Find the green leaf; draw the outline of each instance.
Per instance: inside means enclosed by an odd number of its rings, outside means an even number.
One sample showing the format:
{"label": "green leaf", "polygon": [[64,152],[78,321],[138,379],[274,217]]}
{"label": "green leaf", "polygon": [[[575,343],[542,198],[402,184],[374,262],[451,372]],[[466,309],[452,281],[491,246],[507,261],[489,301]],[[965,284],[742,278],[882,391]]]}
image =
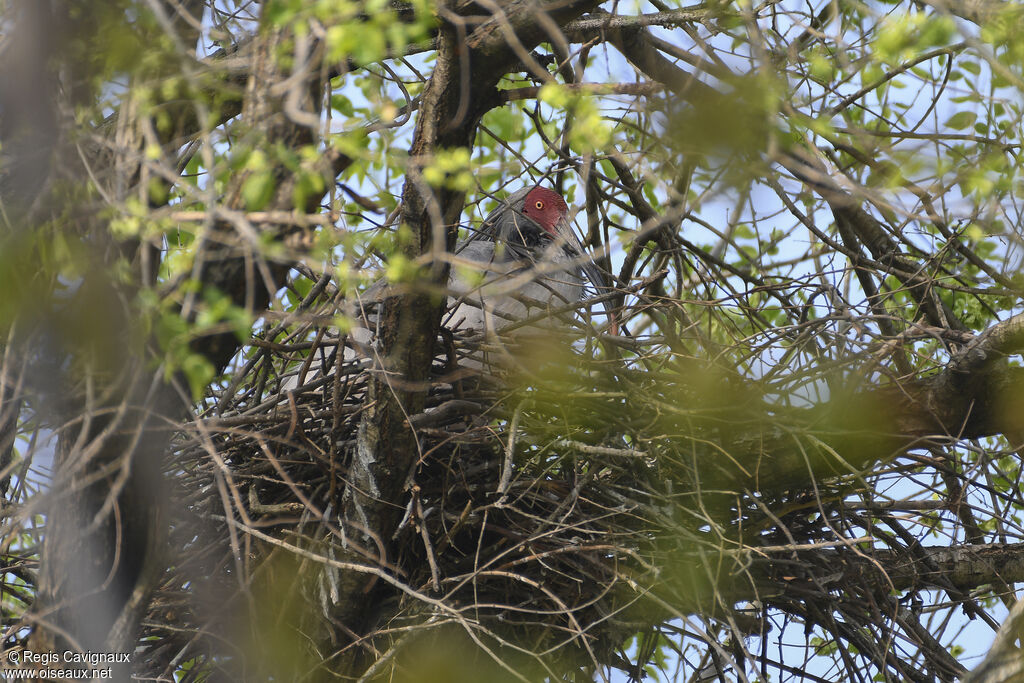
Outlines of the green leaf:
{"label": "green leaf", "polygon": [[955,130],[963,130],[973,125],[977,118],[977,114],[974,112],[963,111],[955,114],[946,121],[945,126]]}
{"label": "green leaf", "polygon": [[187,356],[182,365],[182,370],[188,380],[193,397],[196,401],[203,396],[207,387],[212,381],[216,374],[213,364],[203,355],[196,353],[192,353]]}
{"label": "green leaf", "polygon": [[270,170],[255,172],[245,180],[241,190],[242,198],[248,211],[259,211],[266,207],[273,197],[276,187],[276,183],[273,174]]}

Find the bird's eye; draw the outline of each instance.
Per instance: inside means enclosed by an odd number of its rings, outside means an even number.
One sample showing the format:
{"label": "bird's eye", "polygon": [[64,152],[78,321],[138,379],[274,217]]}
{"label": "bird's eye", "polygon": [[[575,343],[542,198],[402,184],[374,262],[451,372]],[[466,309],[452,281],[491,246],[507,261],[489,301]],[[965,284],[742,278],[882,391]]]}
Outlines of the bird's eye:
{"label": "bird's eye", "polygon": [[545,205],[543,201],[537,201],[535,204],[535,208],[539,210],[543,209]]}

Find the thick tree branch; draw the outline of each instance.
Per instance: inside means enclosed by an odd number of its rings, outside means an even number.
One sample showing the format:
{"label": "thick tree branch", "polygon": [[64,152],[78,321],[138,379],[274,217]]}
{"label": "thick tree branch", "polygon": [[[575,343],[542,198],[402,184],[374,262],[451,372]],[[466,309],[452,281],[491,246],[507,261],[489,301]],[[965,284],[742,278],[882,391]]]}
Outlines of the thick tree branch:
{"label": "thick tree branch", "polygon": [[[794,600],[823,591],[843,596],[854,590],[887,594],[891,592],[949,590],[964,594],[993,585],[1011,585],[1024,582],[1024,543],[921,547],[905,550],[890,550],[866,547],[845,540],[831,543],[764,548],[749,547],[716,555],[713,562],[708,557],[696,559],[683,554],[677,558],[679,566],[691,566],[695,569],[682,572],[694,582],[673,587],[678,593],[671,601],[692,612],[708,615],[721,614],[720,605],[754,601],[770,604]],[[715,567],[712,576],[698,567]],[[712,597],[713,604],[700,601]]]}
{"label": "thick tree branch", "polygon": [[[154,581],[167,566],[161,553],[166,523],[162,503],[166,489],[161,482],[161,467],[171,436],[165,427],[184,416],[187,402],[182,400],[183,375],[178,386],[153,369],[136,332],[134,298],[99,269],[88,275],[75,296],[79,310],[61,310],[56,314],[69,318],[105,313],[105,318],[89,323],[101,330],[102,356],[82,359],[80,366],[102,390],[100,399],[88,393],[72,397],[78,402],[66,419],[75,426],[62,431],[55,488],[66,493],[49,517],[37,614],[42,627],[33,636],[38,651],[76,648],[132,653]],[[294,150],[312,142],[311,130],[284,117],[283,95],[269,96],[269,86],[282,80],[276,51],[284,39],[281,31],[265,31],[257,41],[243,116],[249,125],[249,143],[269,146],[277,142]],[[269,282],[260,287],[248,266],[262,259],[251,242],[239,249],[197,249],[196,271],[205,287],[214,287],[231,296],[235,304],[255,311],[264,309],[284,266],[267,268]],[[122,193],[138,181],[143,136],[134,134],[145,122],[121,119],[121,143],[109,168],[117,170]],[[240,345],[232,333],[209,335],[197,341],[195,346],[221,371]],[[284,160],[276,160],[277,187],[268,209],[279,213],[292,208],[295,179],[284,167]],[[235,174],[224,201],[230,208],[241,208],[245,173]],[[302,104],[313,112],[319,99],[304,77],[297,87],[310,97]],[[212,225],[214,234],[229,235],[236,226],[220,220]],[[292,228],[278,225],[265,231],[278,240]],[[194,316],[187,296],[181,315]],[[75,377],[63,377],[64,386],[73,386]],[[194,35],[195,26],[184,21],[188,34]],[[225,244],[247,243],[226,238]]]}
{"label": "thick tree branch", "polygon": [[1021,648],[1021,643],[1024,643],[1024,600],[1018,600],[1011,610],[996,636],[995,640],[983,661],[963,679],[963,683],[1002,683],[1013,682],[1018,683],[1024,679],[1024,652]]}
{"label": "thick tree branch", "polygon": [[712,460],[702,463],[701,477],[704,487],[725,487],[758,490],[793,489],[817,480],[860,471],[913,450],[962,439],[1006,435],[1012,442],[1024,435],[1024,369],[1007,365],[1005,355],[1022,352],[1022,316],[1015,316],[976,337],[940,371],[925,377],[873,388],[857,387],[814,408],[786,411],[784,420],[801,426],[797,431],[779,428],[780,409],[758,401],[736,401],[735,416],[749,425],[742,430],[732,428],[722,433],[723,444],[728,444],[734,460]]}
{"label": "thick tree branch", "polygon": [[704,23],[724,17],[732,17],[737,15],[701,6],[690,7],[648,14],[629,16],[604,14],[598,13],[566,23],[564,30],[566,37],[572,42],[585,42],[607,31],[617,31],[635,29],[653,26],[672,27],[689,24]]}
{"label": "thick tree branch", "polygon": [[[465,192],[446,188],[432,189],[420,172],[438,150],[471,147],[480,117],[501,102],[495,87],[499,79],[541,40],[552,39],[547,30],[551,22],[564,23],[595,5],[595,0],[556,3],[539,7],[534,3],[517,0],[492,8],[492,14],[465,39],[459,34],[463,29],[458,18],[442,10],[450,23],[441,29],[434,70],[421,99],[403,194],[402,219],[414,237],[406,248],[407,256],[414,260],[452,250]],[[384,301],[379,343],[385,360],[383,370],[370,385],[360,423],[355,457],[349,472],[351,482],[345,492],[343,515],[370,545],[378,547],[392,537],[404,507],[395,503],[404,499],[418,454],[418,439],[406,418],[423,412],[424,390],[429,371],[440,321],[442,298],[433,293],[443,290],[448,268],[437,259],[411,293]],[[365,633],[374,612],[366,606],[376,598],[376,592],[360,592],[360,576],[341,576],[343,603],[337,607],[337,618],[354,633]],[[351,661],[343,665],[357,669],[364,666]]]}
{"label": "thick tree branch", "polygon": [[[823,549],[795,552],[803,565],[833,572],[826,580],[820,576],[816,579],[838,587],[865,580],[879,588],[901,591],[914,589],[943,590],[952,587],[968,592],[996,583],[1016,584],[1024,581],[1024,543],[978,545],[921,547],[909,552],[878,550]],[[788,579],[777,575],[793,571],[792,565],[779,563],[781,555],[773,559],[753,560],[755,566],[764,561],[764,567],[775,576],[758,587],[758,594],[768,599],[773,592],[787,590],[805,580],[811,580],[811,576],[801,576]]]}

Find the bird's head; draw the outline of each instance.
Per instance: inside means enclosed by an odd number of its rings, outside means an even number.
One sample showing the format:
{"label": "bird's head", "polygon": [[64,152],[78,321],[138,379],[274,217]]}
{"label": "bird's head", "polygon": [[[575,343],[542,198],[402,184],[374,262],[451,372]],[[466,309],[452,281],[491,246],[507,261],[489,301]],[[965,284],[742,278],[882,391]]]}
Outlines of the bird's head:
{"label": "bird's head", "polygon": [[523,199],[521,213],[532,220],[553,237],[565,232],[560,224],[568,224],[568,207],[564,199],[554,191],[544,187],[537,186],[528,190]]}

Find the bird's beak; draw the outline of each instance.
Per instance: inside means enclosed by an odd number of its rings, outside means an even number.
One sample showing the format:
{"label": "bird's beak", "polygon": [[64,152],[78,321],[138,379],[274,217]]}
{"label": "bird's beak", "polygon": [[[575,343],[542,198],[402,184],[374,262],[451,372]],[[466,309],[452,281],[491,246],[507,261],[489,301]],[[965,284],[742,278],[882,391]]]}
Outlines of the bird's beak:
{"label": "bird's beak", "polygon": [[[587,278],[591,282],[599,296],[607,295],[614,291],[613,288],[604,283],[604,279],[601,272],[594,263],[587,263],[583,265],[583,271]],[[606,311],[609,322],[609,331],[614,335],[618,335],[619,329],[618,322],[613,299],[609,297],[604,299],[602,303]]]}

